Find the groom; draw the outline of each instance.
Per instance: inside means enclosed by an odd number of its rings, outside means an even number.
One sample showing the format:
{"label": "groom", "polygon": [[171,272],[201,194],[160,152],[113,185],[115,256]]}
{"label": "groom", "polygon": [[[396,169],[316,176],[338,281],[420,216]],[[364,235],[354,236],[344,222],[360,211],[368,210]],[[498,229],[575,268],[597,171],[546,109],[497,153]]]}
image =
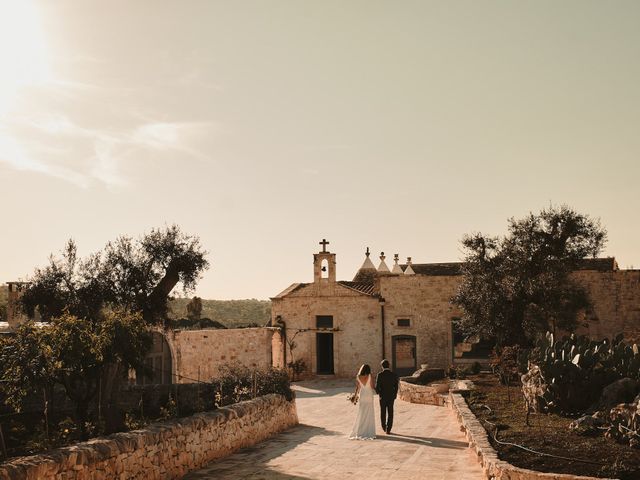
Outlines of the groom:
{"label": "groom", "polygon": [[393,422],[393,410],[394,402],[396,398],[398,389],[398,378],[396,374],[389,369],[390,365],[388,360],[384,359],[381,363],[383,370],[377,375],[375,389],[379,396],[381,421],[382,428],[387,434],[391,433]]}

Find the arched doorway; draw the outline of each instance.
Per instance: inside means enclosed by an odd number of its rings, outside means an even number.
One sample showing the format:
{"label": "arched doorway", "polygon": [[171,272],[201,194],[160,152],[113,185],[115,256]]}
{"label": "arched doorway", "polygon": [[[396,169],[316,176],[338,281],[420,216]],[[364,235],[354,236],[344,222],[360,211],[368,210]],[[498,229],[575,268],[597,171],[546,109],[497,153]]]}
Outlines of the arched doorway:
{"label": "arched doorway", "polygon": [[150,371],[150,375],[145,375],[141,372],[136,372],[136,384],[140,385],[157,384],[172,384],[172,360],[170,347],[164,335],[160,332],[152,331],[153,344],[152,348],[145,358],[145,363]]}
{"label": "arched doorway", "polygon": [[404,376],[411,375],[417,368],[416,341],[416,337],[409,335],[397,335],[392,337],[392,367],[394,372],[399,376]]}

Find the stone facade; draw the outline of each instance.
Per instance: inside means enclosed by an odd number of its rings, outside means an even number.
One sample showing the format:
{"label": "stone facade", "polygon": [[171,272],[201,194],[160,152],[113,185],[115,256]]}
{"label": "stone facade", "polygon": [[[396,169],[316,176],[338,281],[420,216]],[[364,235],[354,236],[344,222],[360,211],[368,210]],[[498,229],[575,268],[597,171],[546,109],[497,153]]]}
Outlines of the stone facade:
{"label": "stone facade", "polygon": [[15,459],[0,465],[0,479],[15,480],[100,480],[123,479],[158,480],[182,478],[188,472],[199,468],[214,460],[224,457],[239,449],[254,445],[279,432],[296,425],[298,421],[295,403],[287,401],[283,396],[271,394],[210,412],[197,414],[190,417],[154,424],[145,429],[112,435],[43,454]]}
{"label": "stone facade", "polygon": [[264,368],[270,367],[272,362],[271,345],[272,330],[265,328],[244,328],[237,329],[172,330],[165,334],[172,353],[174,383],[190,383],[198,380],[207,382],[217,375],[221,365],[236,362],[249,367]]}
{"label": "stone facade", "polygon": [[581,271],[573,273],[575,277],[588,291],[593,305],[591,311],[587,312],[585,321],[577,333],[585,334],[595,339],[611,338],[620,333],[624,333],[625,339],[630,342],[640,343],[640,270],[619,270],[615,269],[610,271]]}
{"label": "stone facade", "polygon": [[[434,368],[445,368],[464,360],[457,357],[470,345],[454,343],[452,321],[463,313],[450,302],[461,282],[460,263],[416,264],[398,265],[398,258],[392,270],[387,268],[382,254],[379,268],[375,268],[368,255],[353,281],[336,281],[336,254],[325,251],[314,255],[314,283],[295,283],[272,299],[272,326],[281,328],[282,333],[274,336],[272,344],[273,362],[278,367],[300,358],[306,365],[308,375],[333,374],[340,376],[354,376],[362,363],[368,363],[377,371],[381,358],[389,358],[394,370],[401,375],[411,374],[422,363]],[[623,332],[628,341],[640,342],[640,270],[619,270],[614,258],[585,260],[573,276],[589,290],[593,306],[583,317],[579,331],[594,338],[611,337]],[[292,353],[289,345],[292,341],[296,344]]]}

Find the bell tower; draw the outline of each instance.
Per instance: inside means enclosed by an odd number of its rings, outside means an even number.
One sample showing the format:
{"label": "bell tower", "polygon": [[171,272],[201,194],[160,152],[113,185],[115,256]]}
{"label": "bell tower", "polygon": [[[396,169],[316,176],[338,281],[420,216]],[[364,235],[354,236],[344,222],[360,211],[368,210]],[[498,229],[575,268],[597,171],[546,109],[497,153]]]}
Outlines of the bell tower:
{"label": "bell tower", "polygon": [[318,244],[322,245],[322,250],[318,253],[314,254],[314,284],[336,283],[336,254],[329,252],[326,247],[330,243],[324,239]]}

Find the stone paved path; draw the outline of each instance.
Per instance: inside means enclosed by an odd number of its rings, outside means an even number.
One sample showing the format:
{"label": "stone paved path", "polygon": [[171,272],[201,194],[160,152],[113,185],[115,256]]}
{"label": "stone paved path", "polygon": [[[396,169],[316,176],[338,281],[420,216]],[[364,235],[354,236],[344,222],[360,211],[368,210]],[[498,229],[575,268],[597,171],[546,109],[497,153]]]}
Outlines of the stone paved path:
{"label": "stone paved path", "polygon": [[[246,449],[184,477],[191,480],[218,479],[358,479],[362,480],[375,479],[396,480],[417,479],[440,480],[480,480],[484,478],[473,453],[467,448],[467,444],[451,411],[447,408],[412,404],[397,400],[395,406],[394,435],[385,435],[378,424],[377,439],[370,441],[352,441],[347,438],[355,418],[357,408],[346,402],[346,393],[352,390],[350,381],[339,380],[300,382],[295,386],[300,425],[251,448]],[[379,423],[376,396],[376,423]]]}

